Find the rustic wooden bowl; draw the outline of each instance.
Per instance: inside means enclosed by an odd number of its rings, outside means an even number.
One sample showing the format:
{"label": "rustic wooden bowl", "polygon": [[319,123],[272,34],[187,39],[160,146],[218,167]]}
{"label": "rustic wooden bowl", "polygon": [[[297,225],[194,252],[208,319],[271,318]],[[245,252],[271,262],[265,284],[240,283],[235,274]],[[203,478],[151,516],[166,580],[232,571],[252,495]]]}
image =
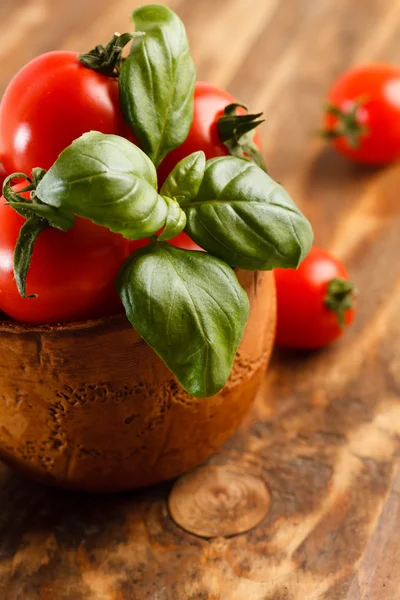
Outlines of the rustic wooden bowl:
{"label": "rustic wooden bowl", "polygon": [[0,321],[0,457],[15,469],[47,484],[89,491],[115,491],[143,487],[174,477],[204,460],[232,435],[254,399],[269,359],[274,336],[276,313],[274,282],[272,273],[252,273],[240,271],[237,276],[249,296],[251,309],[243,340],[236,357],[230,379],[221,392],[207,399],[197,399],[184,392],[164,364],[139,336],[123,316],[57,326],[29,326],[9,321]]}

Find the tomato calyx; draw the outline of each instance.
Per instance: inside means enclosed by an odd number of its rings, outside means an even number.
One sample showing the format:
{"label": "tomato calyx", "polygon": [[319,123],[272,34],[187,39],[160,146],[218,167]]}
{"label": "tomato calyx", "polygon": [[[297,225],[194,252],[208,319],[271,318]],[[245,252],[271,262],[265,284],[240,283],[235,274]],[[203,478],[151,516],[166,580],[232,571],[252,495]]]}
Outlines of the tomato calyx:
{"label": "tomato calyx", "polygon": [[345,325],[345,316],[347,311],[353,308],[353,301],[356,291],[353,283],[343,278],[333,278],[328,282],[325,299],[325,304],[328,309],[333,311],[336,313],[338,324],[342,329]]}
{"label": "tomato calyx", "polygon": [[261,119],[262,113],[240,115],[236,114],[237,108],[243,108],[248,110],[246,105],[239,103],[232,103],[225,107],[223,116],[220,117],[217,122],[217,129],[219,137],[229,151],[231,155],[253,161],[261,168],[267,172],[267,168],[261,152],[259,150],[253,140],[254,136],[253,130],[265,121]]}
{"label": "tomato calyx", "polygon": [[369,132],[368,128],[359,119],[359,111],[365,102],[364,99],[355,100],[348,109],[344,110],[334,105],[328,105],[325,112],[337,118],[334,127],[322,131],[322,136],[327,139],[335,139],[341,137],[345,138],[351,148],[356,149],[360,146],[361,141]]}
{"label": "tomato calyx", "polygon": [[79,55],[78,59],[82,65],[95,71],[110,77],[119,77],[120,71],[123,61],[122,52],[124,48],[137,34],[129,33],[122,33],[124,34],[115,33],[106,46],[102,45],[98,45],[88,52]]}
{"label": "tomato calyx", "polygon": [[[3,185],[3,196],[7,204],[26,220],[20,231],[14,252],[14,275],[18,291],[22,297],[27,299],[36,297],[36,294],[26,296],[26,280],[36,239],[43,230],[50,226],[67,232],[74,225],[75,219],[73,215],[44,203],[36,196],[36,188],[46,173],[45,169],[35,168],[32,171],[32,179],[23,173],[14,173],[6,178]],[[12,187],[12,182],[19,179],[26,181],[27,185],[16,192]],[[30,199],[25,198],[22,194],[30,191]]]}

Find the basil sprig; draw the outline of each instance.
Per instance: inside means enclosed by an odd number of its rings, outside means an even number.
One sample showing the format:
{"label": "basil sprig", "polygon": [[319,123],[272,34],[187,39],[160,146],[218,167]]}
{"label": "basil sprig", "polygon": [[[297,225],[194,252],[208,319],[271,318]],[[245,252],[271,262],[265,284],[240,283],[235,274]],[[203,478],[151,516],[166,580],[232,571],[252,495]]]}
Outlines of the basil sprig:
{"label": "basil sprig", "polygon": [[239,284],[233,270],[221,260],[205,253],[178,249],[166,243],[157,242],[136,252],[127,260],[120,273],[117,284],[128,318],[134,327],[177,377],[183,388],[191,394],[201,398],[216,394],[225,384],[229,376],[236,351],[241,341],[249,310],[249,302],[246,294]]}
{"label": "basil sprig", "polygon": [[[250,270],[297,266],[306,255],[312,242],[311,226],[282,187],[257,166],[242,159],[230,156],[205,161],[203,152],[194,153],[178,163],[158,193],[155,168],[147,156],[130,142],[117,136],[92,132],[82,136],[66,149],[47,173],[37,170],[38,178],[29,182],[32,196],[30,201],[13,191],[8,180],[5,189],[9,204],[27,219],[14,255],[21,271],[15,274],[21,290],[25,291],[25,279],[34,241],[45,225],[68,229],[73,225],[74,214],[89,219],[132,240],[151,236],[151,243],[131,256],[121,270],[117,284],[128,317],[139,333],[169,367],[185,390],[199,397],[212,395],[222,388],[229,376],[234,357],[242,337],[248,313],[248,299],[237,280],[232,266]],[[183,228],[207,253],[177,249],[164,241],[176,236]]]}
{"label": "basil sprig", "polygon": [[121,109],[125,120],[130,127],[140,146],[157,167],[169,151],[183,143],[189,132],[193,117],[193,99],[195,80],[195,68],[189,52],[189,47],[184,25],[176,14],[167,7],[159,5],[149,5],[136,9],[132,15],[137,33],[144,33],[136,36],[132,44],[130,54],[124,62],[120,72],[119,83]]}
{"label": "basil sprig", "polygon": [[239,158],[230,156],[215,158],[207,161],[203,177],[197,194],[190,198],[185,198],[181,203],[181,208],[185,211],[187,219],[186,230],[190,237],[204,249],[226,261],[229,265],[249,270],[268,270],[278,267],[297,267],[309,252],[313,237],[312,230],[309,222],[299,210],[283,187],[275,182],[268,174],[254,164]]}

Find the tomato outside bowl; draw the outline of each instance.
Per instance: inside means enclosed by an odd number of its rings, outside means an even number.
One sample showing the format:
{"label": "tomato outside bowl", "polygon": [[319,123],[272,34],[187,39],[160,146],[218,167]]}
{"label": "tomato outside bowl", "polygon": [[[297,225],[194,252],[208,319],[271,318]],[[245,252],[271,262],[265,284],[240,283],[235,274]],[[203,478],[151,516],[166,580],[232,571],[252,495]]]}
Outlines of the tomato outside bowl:
{"label": "tomato outside bowl", "polygon": [[238,278],[250,299],[250,313],[243,339],[236,356],[230,378],[221,392],[209,398],[198,399],[185,392],[158,356],[142,339],[123,315],[96,320],[60,325],[30,326],[7,320],[0,321],[0,405],[1,409],[0,456],[10,467],[46,485],[93,492],[115,492],[148,486],[173,478],[200,463],[213,453],[232,435],[253,402],[270,358],[276,323],[276,303],[273,273],[238,271]]}

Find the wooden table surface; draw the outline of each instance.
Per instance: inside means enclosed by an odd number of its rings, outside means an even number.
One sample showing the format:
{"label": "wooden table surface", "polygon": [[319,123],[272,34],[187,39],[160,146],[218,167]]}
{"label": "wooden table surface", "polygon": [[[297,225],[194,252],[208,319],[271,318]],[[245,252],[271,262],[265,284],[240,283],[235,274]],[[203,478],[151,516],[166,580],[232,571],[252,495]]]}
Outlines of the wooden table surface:
{"label": "wooden table surface", "polygon": [[[396,0],[170,0],[167,4],[176,10],[186,23],[199,78],[221,85],[267,118],[261,132],[270,173],[287,187],[314,225],[316,241],[344,259],[360,291],[358,317],[354,326],[335,347],[305,356],[276,353],[253,410],[235,436],[208,464],[243,470],[265,481],[272,497],[268,514],[256,528],[242,535],[206,540],[183,531],[170,519],[167,507],[170,484],[149,491],[112,496],[86,496],[43,489],[0,466],[0,598],[7,600],[400,600],[400,476],[395,477],[400,446],[400,166],[378,170],[358,168],[337,156],[316,137],[324,94],[335,75],[351,65],[370,60],[400,61],[400,2]],[[142,2],[132,0],[0,0],[0,94],[15,71],[35,55],[56,48],[85,50],[108,38],[112,32],[128,29],[128,13]],[[229,488],[224,499],[228,510],[235,491]]]}

